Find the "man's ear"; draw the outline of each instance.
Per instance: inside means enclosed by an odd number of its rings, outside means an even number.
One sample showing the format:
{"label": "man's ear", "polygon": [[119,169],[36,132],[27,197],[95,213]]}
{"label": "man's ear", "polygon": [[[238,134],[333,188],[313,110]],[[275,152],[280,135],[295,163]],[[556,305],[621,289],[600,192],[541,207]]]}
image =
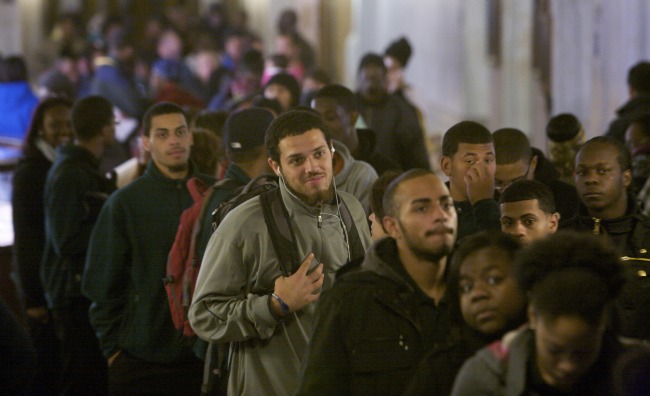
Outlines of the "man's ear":
{"label": "man's ear", "polygon": [[529,328],[535,330],[535,329],[537,325],[537,317],[536,312],[533,306],[529,302],[527,310],[528,321],[529,323]]}
{"label": "man's ear", "polygon": [[150,152],[151,152],[149,136],[143,135],[142,138],[142,144],[145,151]]}
{"label": "man's ear", "polygon": [[534,175],[538,161],[538,157],[537,155],[533,155],[529,163],[529,167],[527,175],[529,180],[530,180],[534,179]]}
{"label": "man's ear", "polygon": [[268,158],[268,162],[270,166],[273,171],[277,176],[281,176],[280,169],[280,165],[276,162],[270,158]]}
{"label": "man's ear", "polygon": [[632,181],[632,170],[628,169],[623,172],[623,185],[626,189],[627,188],[631,185]]}
{"label": "man's ear", "polygon": [[441,169],[447,177],[451,176],[451,164],[452,160],[450,157],[446,156],[442,156],[440,161],[440,165]]}
{"label": "man's ear", "polygon": [[551,214],[551,220],[550,218],[551,228],[551,229],[554,234],[557,230],[559,225],[559,223],[561,217],[559,213],[558,212],[554,212],[556,213]]}
{"label": "man's ear", "polygon": [[385,232],[391,237],[397,240],[400,234],[400,230],[399,227],[397,223],[397,219],[393,217],[386,215],[382,218],[382,225],[384,229]]}

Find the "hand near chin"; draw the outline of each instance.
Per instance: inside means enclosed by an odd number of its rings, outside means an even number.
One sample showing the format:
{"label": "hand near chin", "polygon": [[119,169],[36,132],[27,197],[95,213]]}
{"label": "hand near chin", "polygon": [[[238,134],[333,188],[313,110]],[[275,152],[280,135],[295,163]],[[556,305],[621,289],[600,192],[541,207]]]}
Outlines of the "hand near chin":
{"label": "hand near chin", "polygon": [[475,162],[464,177],[467,189],[467,195],[471,204],[474,205],[475,203],[484,199],[490,199],[494,198],[494,191],[495,187],[494,178],[494,170],[482,162]]}
{"label": "hand near chin", "polygon": [[[319,264],[309,273],[309,269],[314,258],[314,254],[310,253],[305,259],[295,273],[288,277],[279,276],[275,281],[274,293],[279,296],[288,307],[290,312],[294,312],[317,300],[324,281],[323,264]],[[283,311],[278,301],[273,298],[273,305],[277,313],[282,314],[289,313]]]}

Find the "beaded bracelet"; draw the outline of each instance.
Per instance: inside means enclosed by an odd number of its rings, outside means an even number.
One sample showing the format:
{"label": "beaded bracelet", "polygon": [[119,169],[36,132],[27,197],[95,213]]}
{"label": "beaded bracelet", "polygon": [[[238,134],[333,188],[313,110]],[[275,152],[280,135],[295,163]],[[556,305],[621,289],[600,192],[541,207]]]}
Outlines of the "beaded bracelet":
{"label": "beaded bracelet", "polygon": [[282,310],[285,315],[289,313],[290,313],[290,309],[288,305],[276,294],[275,293],[271,293],[271,296],[278,301],[279,304]]}

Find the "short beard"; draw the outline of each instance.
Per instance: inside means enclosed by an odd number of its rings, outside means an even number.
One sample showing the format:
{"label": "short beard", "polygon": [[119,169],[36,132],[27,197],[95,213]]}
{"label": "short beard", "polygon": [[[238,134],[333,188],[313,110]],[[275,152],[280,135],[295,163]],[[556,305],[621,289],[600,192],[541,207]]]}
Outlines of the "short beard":
{"label": "short beard", "polygon": [[420,259],[430,262],[434,262],[434,263],[438,262],[451,253],[451,246],[447,245],[444,245],[434,252],[426,251],[420,249],[414,246],[409,246],[413,254]]}
{"label": "short beard", "polygon": [[313,196],[308,196],[304,194],[298,192],[293,189],[284,181],[284,177],[282,177],[284,185],[291,193],[297,197],[303,202],[309,206],[316,207],[320,207],[324,203],[328,203],[333,202],[335,193],[334,186],[334,181],[333,176],[329,188],[325,191],[320,191]]}
{"label": "short beard", "polygon": [[182,164],[167,166],[167,167],[170,173],[179,173],[184,172],[188,170],[188,163],[184,163]]}
{"label": "short beard", "polygon": [[419,247],[412,243],[410,238],[404,227],[401,222],[398,222],[398,226],[400,227],[402,235],[407,237],[405,239],[406,244],[413,254],[418,258],[426,261],[433,262],[438,262],[451,253],[453,244],[445,244],[441,246],[435,251],[425,250]]}

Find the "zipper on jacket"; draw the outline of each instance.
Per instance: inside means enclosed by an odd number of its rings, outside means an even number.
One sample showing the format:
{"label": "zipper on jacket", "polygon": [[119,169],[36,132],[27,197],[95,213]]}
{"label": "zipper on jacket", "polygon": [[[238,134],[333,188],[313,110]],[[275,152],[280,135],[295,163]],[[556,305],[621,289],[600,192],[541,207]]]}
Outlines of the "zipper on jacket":
{"label": "zipper on jacket", "polygon": [[592,218],[594,222],[593,233],[596,235],[600,235],[601,231],[601,223],[600,225],[601,219],[593,217],[594,218]]}

